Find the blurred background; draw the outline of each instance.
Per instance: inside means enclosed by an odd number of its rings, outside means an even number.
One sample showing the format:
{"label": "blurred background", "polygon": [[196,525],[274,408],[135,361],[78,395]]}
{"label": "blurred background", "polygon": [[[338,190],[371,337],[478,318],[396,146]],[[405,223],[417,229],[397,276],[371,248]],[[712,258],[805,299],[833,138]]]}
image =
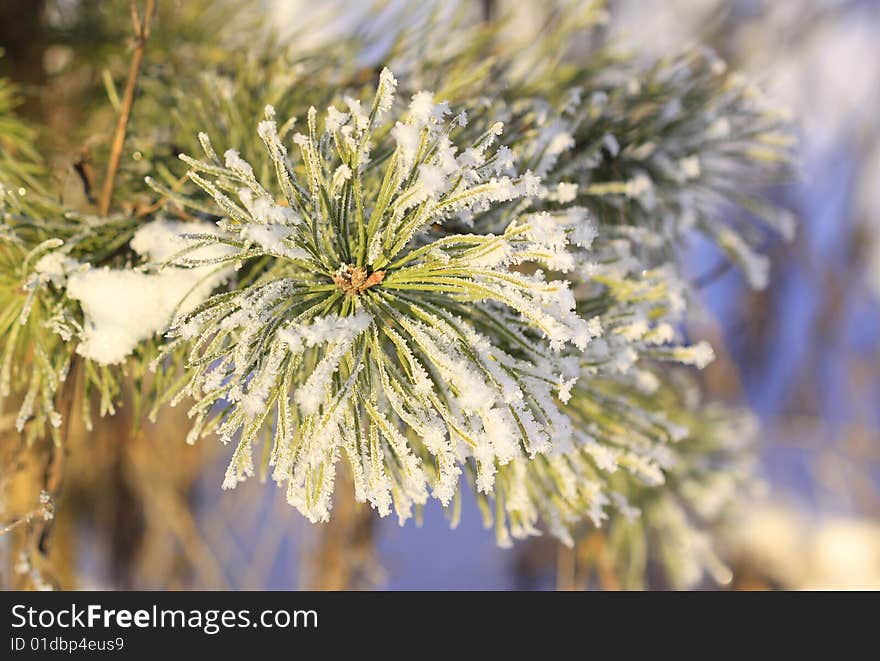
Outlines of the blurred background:
{"label": "blurred background", "polygon": [[[733,571],[728,588],[880,588],[880,119],[880,3],[875,0],[806,0],[782,3],[769,0],[611,0],[608,32],[619,45],[646,59],[696,43],[707,44],[789,110],[799,138],[799,171],[795,180],[767,192],[799,218],[795,241],[764,246],[773,261],[769,288],[754,292],[713,246],[696,240],[687,247],[687,267],[706,307],[689,332],[712,342],[719,359],[705,371],[704,383],[713,398],[748,406],[759,419],[760,496],[721,532],[720,554]],[[549,538],[497,549],[493,533],[482,528],[475,503],[465,500],[460,527],[453,533],[436,502],[426,508],[423,525],[400,528],[393,519],[379,520],[338,505],[331,525],[313,528],[284,503],[281,491],[250,480],[232,493],[219,491],[227,459],[226,449],[209,443],[182,448],[185,412],[171,410],[152,426],[120,443],[130,428],[125,415],[99,422],[95,433],[70,440],[79,448],[61,506],[72,513],[59,518],[60,579],[64,585],[88,588],[132,587],[265,589],[324,588],[454,589],[532,589],[613,587],[613,582],[579,576]],[[22,84],[26,101],[20,112],[47,125],[47,140],[63,143],[95,84],[97,67],[116,72],[125,65],[121,30],[97,4],[81,0],[0,0],[0,73]],[[318,3],[264,0],[263,8],[283,36],[312,40],[334,39],[365,18],[365,3],[342,0]],[[512,30],[530,31],[541,25],[547,2],[472,0],[486,20],[510,13]],[[301,28],[319,16],[326,29],[304,34]],[[574,553],[588,555],[596,550],[582,544]],[[57,153],[71,153],[68,145],[56,144]]]}

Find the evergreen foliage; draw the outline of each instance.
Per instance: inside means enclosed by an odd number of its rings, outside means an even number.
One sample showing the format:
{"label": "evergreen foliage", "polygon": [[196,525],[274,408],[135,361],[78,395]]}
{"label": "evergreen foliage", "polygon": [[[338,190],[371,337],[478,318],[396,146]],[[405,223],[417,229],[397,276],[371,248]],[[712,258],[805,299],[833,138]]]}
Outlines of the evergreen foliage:
{"label": "evergreen foliage", "polygon": [[[753,86],[707,51],[686,52],[646,65],[617,52],[596,36],[606,15],[599,2],[560,12],[536,40],[520,44],[503,24],[475,24],[466,5],[372,24],[350,38],[304,51],[254,26],[245,52],[219,52],[181,30],[182,46],[191,57],[150,53],[128,132],[113,212],[65,206],[34,146],[34,133],[12,114],[13,87],[0,80],[0,333],[3,337],[0,395],[18,406],[16,428],[31,442],[50,434],[60,444],[64,397],[87,413],[97,391],[102,415],[114,413],[125,374],[149,408],[186,401],[193,421],[188,442],[213,434],[233,448],[224,489],[257,473],[280,484],[289,502],[313,522],[328,520],[340,461],[358,499],[405,522],[433,496],[457,519],[461,489],[470,484],[500,544],[548,530],[568,545],[584,526],[605,526],[628,577],[644,574],[649,549],[663,557],[675,585],[694,584],[705,570],[724,576],[702,532],[749,482],[748,428],[741,413],[702,404],[688,365],[703,368],[714,356],[707,343],[688,343],[684,321],[694,301],[680,264],[680,246],[695,231],[718,243],[757,288],[766,285],[769,265],[758,250],[768,230],[791,236],[791,220],[760,199],[755,184],[788,163],[789,142],[783,122]],[[84,387],[61,392],[74,365],[82,371]],[[733,204],[755,213],[763,225],[726,212]],[[153,27],[176,32],[172,16]]]}

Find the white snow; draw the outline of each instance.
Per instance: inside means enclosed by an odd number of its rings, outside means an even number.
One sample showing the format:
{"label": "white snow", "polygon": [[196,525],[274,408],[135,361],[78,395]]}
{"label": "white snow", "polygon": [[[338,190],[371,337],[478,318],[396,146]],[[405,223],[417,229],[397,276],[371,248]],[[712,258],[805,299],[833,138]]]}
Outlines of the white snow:
{"label": "white snow", "polygon": [[418,128],[412,125],[398,122],[392,130],[392,135],[396,142],[404,169],[411,167],[416,157],[419,148],[420,136]]}
{"label": "white snow", "polygon": [[34,271],[57,287],[63,286],[69,274],[81,266],[80,263],[59,251],[53,251],[41,257],[34,266]]}
{"label": "white snow", "polygon": [[[120,363],[133,352],[139,343],[167,329],[176,314],[184,314],[208,297],[212,290],[228,278],[232,270],[229,266],[207,265],[193,268],[166,267],[156,272],[147,272],[131,269],[89,268],[70,274],[67,286],[67,295],[80,302],[84,315],[84,326],[76,353],[105,365]],[[161,262],[174,256],[190,243],[180,235],[186,233],[219,233],[214,224],[156,220],[142,227],[132,239],[131,246],[138,254],[155,262]],[[229,249],[220,243],[195,250],[185,256],[192,259],[212,259],[228,253]]]}

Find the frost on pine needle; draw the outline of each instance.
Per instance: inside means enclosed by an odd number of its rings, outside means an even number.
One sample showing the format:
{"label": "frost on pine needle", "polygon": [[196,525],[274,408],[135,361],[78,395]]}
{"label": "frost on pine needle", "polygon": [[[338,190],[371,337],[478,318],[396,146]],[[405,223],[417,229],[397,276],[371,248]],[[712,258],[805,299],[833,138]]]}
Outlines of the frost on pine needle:
{"label": "frost on pine needle", "polygon": [[498,467],[570,444],[573,430],[555,394],[569,390],[578,370],[573,353],[584,349],[601,328],[578,317],[569,283],[519,268],[523,263],[550,263],[560,271],[573,268],[565,253],[570,227],[543,214],[511,219],[500,234],[463,234],[444,231],[444,225],[477,214],[495,213],[536,193],[540,180],[530,172],[511,172],[505,152],[504,175],[497,166],[501,125],[496,122],[464,144],[457,138],[464,119],[424,91],[414,95],[406,113],[384,120],[392,101],[392,75],[384,73],[372,105],[346,98],[346,112],[331,110],[322,118],[311,108],[290,152],[278,137],[271,107],[258,132],[275,166],[274,181],[257,181],[250,166],[230,151],[222,163],[206,139],[206,161],[186,157],[190,178],[216,201],[224,244],[235,247],[227,262],[271,258],[271,264],[248,286],[212,297],[179,318],[171,332],[172,344],[188,343],[191,378],[182,393],[196,398],[191,440],[210,428],[237,447],[223,486],[230,487],[254,472],[253,447],[265,436],[271,448],[263,456],[275,480],[286,489],[288,500],[313,521],[327,520],[337,463],[344,456],[354,481],[357,500],[368,501],[384,516],[393,506],[402,522],[431,495],[448,505],[463,469],[472,470],[477,490],[491,492]]}
{"label": "frost on pine needle", "polygon": [[[766,283],[767,264],[758,253],[775,235],[789,241],[795,229],[792,215],[762,200],[762,189],[791,171],[793,147],[786,113],[774,107],[744,76],[728,69],[710,49],[692,49],[648,63],[625,57],[603,45],[576,46],[589,52],[564,63],[566,75],[560,75],[560,44],[575,44],[578,9],[562,11],[558,24],[546,26],[525,48],[497,27],[455,23],[455,31],[461,38],[440,51],[443,55],[422,54],[423,42],[433,39],[426,29],[399,41],[390,61],[411,62],[409,76],[423,85],[428,80],[455,90],[455,102],[490,113],[504,120],[516,138],[510,142],[520,168],[539,175],[545,188],[541,195],[546,202],[575,203],[588,208],[599,223],[614,229],[622,224],[651,231],[653,246],[638,247],[649,267],[657,266],[677,250],[676,243],[693,231],[701,232],[719,245],[756,288]],[[493,74],[447,82],[449,63],[482,60],[493,61]],[[600,18],[585,5],[582,25],[594,25]],[[400,75],[400,88],[406,90],[408,78]]]}
{"label": "frost on pine needle", "polygon": [[[595,527],[603,527],[618,514],[627,520],[637,509],[621,494],[661,492],[669,488],[668,479],[680,469],[679,450],[692,434],[691,421],[700,419],[702,412],[697,408],[682,419],[681,404],[658,407],[657,403],[672,387],[662,363],[682,363],[703,367],[713,354],[707,344],[683,345],[678,330],[685,307],[683,284],[677,283],[672,266],[647,271],[628,261],[629,251],[616,245],[592,248],[595,262],[580,275],[578,306],[582,313],[595,314],[603,334],[589,343],[579,357],[578,379],[571,381],[559,380],[557,393],[573,428],[571,443],[557,444],[554,452],[499,467],[493,504],[486,497],[482,507],[487,525],[495,524],[499,544],[538,533],[544,525],[565,543],[573,543],[573,532],[582,528],[584,518]],[[583,261],[587,253],[575,254]]]}
{"label": "frost on pine needle", "polygon": [[[766,232],[757,232],[743,214],[730,213],[735,206],[763,220],[765,228],[790,241],[795,229],[791,215],[760,200],[760,171],[778,178],[791,163],[791,142],[785,131],[785,115],[775,109],[741,76],[727,72],[715,55],[708,51],[689,53],[657,62],[649,71],[635,73],[640,85],[615,85],[597,81],[602,89],[550,116],[534,143],[541,152],[541,163],[551,162],[555,171],[550,178],[578,183],[578,201],[591,209],[602,222],[619,223],[621,219],[634,227],[653,229],[663,249],[692,230],[702,232],[718,244],[743,271],[750,285],[761,289],[767,282],[768,263],[757,251],[767,241]],[[585,148],[555,154],[552,145],[563,140],[568,132]]]}

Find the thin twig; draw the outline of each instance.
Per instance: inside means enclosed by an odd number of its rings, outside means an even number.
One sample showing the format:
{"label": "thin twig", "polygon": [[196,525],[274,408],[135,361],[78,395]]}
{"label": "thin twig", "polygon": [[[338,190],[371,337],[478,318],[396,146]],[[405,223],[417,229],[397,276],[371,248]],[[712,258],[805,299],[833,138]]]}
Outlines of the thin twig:
{"label": "thin twig", "polygon": [[0,536],[1,536],[14,530],[20,526],[30,523],[36,516],[42,516],[42,512],[41,508],[37,508],[26,514],[20,517],[0,526]]}
{"label": "thin twig", "polygon": [[130,6],[135,36],[134,49],[118,118],[115,130],[109,159],[101,193],[99,208],[101,215],[107,215],[110,207],[116,174],[119,166],[126,135],[126,130],[134,100],[137,81],[144,55],[146,43],[149,37],[151,22],[155,9],[155,0],[147,0],[144,16],[140,17],[135,1],[131,0]]}
{"label": "thin twig", "polygon": [[[79,361],[74,356],[62,393],[62,403],[64,427],[61,443],[50,442],[47,462],[44,470],[42,491],[47,494],[51,503],[57,502],[61,492],[69,447],[69,434],[72,423],[73,405],[76,400],[80,374]],[[35,522],[29,531],[31,551],[30,558],[38,560],[41,568],[38,572],[41,577],[48,577],[48,582],[55,587],[59,587],[59,581],[51,572],[49,559],[51,535],[56,518],[52,516]]]}

